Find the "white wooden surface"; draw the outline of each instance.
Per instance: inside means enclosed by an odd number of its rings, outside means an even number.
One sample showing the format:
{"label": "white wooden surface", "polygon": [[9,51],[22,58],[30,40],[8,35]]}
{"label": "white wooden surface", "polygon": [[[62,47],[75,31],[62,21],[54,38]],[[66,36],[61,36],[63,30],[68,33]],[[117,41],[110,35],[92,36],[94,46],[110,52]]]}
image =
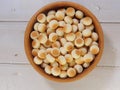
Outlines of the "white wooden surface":
{"label": "white wooden surface", "polygon": [[59,1],[57,0],[0,0],[0,90],[42,90],[40,89],[49,90],[80,90],[120,90],[120,83],[119,85],[120,77],[120,48],[120,44],[119,40],[120,36],[120,9],[119,11],[120,5],[120,0],[88,0],[90,1],[82,0],[70,0],[68,1],[73,1],[81,4],[88,8],[94,13],[101,23],[104,32],[105,46],[103,56],[100,62],[97,66],[92,72],[82,79],[78,81],[70,83],[60,83],[49,81],[45,79],[36,72],[29,63],[25,55],[24,50],[24,42],[23,44],[24,36],[24,32],[27,24],[31,16],[40,8],[48,3],[55,1]]}

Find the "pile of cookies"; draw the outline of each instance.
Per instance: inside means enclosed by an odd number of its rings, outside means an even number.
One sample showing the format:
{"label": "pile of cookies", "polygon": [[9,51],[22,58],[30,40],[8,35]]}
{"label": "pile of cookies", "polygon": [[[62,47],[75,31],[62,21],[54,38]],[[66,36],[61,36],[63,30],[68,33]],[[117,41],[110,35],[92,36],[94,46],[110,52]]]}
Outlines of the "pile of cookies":
{"label": "pile of cookies", "polygon": [[75,10],[73,7],[69,7],[67,8],[63,8],[56,10],[51,10],[46,13],[48,14],[41,13],[37,16],[37,20],[33,27],[35,29],[31,32],[30,36],[32,40],[32,46],[33,48],[31,52],[34,57],[34,59],[33,60],[35,64],[40,65],[40,67],[44,69],[45,73],[52,75],[56,77],[63,78],[74,77],[78,74],[82,73],[85,68],[89,67],[89,66],[92,61],[94,61],[96,55],[99,53],[98,36],[97,32],[95,32],[95,30],[93,22],[91,17],[87,16],[85,16],[83,12],[79,10]]}

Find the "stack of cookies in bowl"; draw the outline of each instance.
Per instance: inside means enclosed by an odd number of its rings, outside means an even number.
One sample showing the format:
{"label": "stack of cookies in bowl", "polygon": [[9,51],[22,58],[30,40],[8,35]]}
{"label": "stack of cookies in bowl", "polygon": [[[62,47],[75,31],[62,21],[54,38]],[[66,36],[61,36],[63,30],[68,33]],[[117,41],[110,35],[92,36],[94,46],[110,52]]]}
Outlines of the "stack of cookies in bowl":
{"label": "stack of cookies in bowl", "polygon": [[99,44],[101,39],[99,35],[98,30],[96,33],[96,27],[94,19],[81,10],[76,8],[74,6],[70,6],[62,7],[64,6],[60,7],[61,8],[47,10],[46,12],[40,12],[36,15],[36,19],[33,24],[32,27],[33,28],[29,33],[30,42],[31,50],[32,64],[36,65],[38,69],[42,70],[42,73],[47,76],[61,80],[78,77],[79,75],[83,73],[93,64],[96,59],[96,55],[97,57],[102,51],[101,47]]}

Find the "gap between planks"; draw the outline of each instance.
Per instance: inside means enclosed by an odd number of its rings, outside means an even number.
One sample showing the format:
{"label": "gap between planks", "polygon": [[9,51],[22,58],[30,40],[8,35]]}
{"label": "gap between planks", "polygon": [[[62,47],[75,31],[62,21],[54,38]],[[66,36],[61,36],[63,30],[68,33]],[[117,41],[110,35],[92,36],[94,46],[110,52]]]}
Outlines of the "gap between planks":
{"label": "gap between planks", "polygon": [[[13,22],[11,23],[18,22],[16,23],[23,22],[28,23],[30,21],[19,21],[15,20],[17,21],[0,21],[0,23],[6,23],[10,22],[8,23]],[[102,24],[120,24],[120,22],[99,22]]]}
{"label": "gap between planks", "polygon": [[[14,65],[12,66],[16,65],[20,65],[29,66],[33,66],[31,64],[27,63],[0,63],[0,65]],[[120,66],[106,66],[102,65],[98,65],[95,67],[99,67],[102,68],[100,67],[107,68],[119,68],[120,70]]]}

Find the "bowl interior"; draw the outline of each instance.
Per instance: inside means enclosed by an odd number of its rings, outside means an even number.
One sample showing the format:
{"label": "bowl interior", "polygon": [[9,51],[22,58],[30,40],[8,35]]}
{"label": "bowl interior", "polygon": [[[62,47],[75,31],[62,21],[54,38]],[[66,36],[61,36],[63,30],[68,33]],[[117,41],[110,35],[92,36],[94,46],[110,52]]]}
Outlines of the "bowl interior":
{"label": "bowl interior", "polygon": [[[48,79],[55,81],[62,82],[68,82],[72,81],[77,80],[88,74],[89,72],[93,70],[99,61],[101,57],[103,51],[104,43],[103,34],[102,29],[98,21],[94,15],[87,9],[81,5],[77,4],[78,3],[68,2],[63,1],[61,2],[55,2],[47,5],[38,10],[32,17],[29,22],[26,29],[25,34],[24,40],[24,44],[26,55],[28,59],[34,68],[42,75]],[[64,79],[58,78],[51,75],[47,75],[42,68],[39,67],[41,66],[36,65],[33,61],[33,57],[31,52],[32,50],[31,41],[32,41],[30,37],[30,34],[33,29],[33,26],[36,21],[37,21],[36,18],[39,15],[37,14],[44,12],[42,13],[46,13],[50,10],[55,10],[61,8],[65,8],[68,7],[72,7],[76,9],[76,10],[80,10],[84,12],[85,16],[88,16],[92,18],[94,26],[95,26],[95,30],[98,34],[99,38],[98,44],[99,42],[100,51],[98,55],[96,55],[95,59],[88,68],[84,69],[84,71],[80,74],[79,74],[72,78],[68,78]]]}

